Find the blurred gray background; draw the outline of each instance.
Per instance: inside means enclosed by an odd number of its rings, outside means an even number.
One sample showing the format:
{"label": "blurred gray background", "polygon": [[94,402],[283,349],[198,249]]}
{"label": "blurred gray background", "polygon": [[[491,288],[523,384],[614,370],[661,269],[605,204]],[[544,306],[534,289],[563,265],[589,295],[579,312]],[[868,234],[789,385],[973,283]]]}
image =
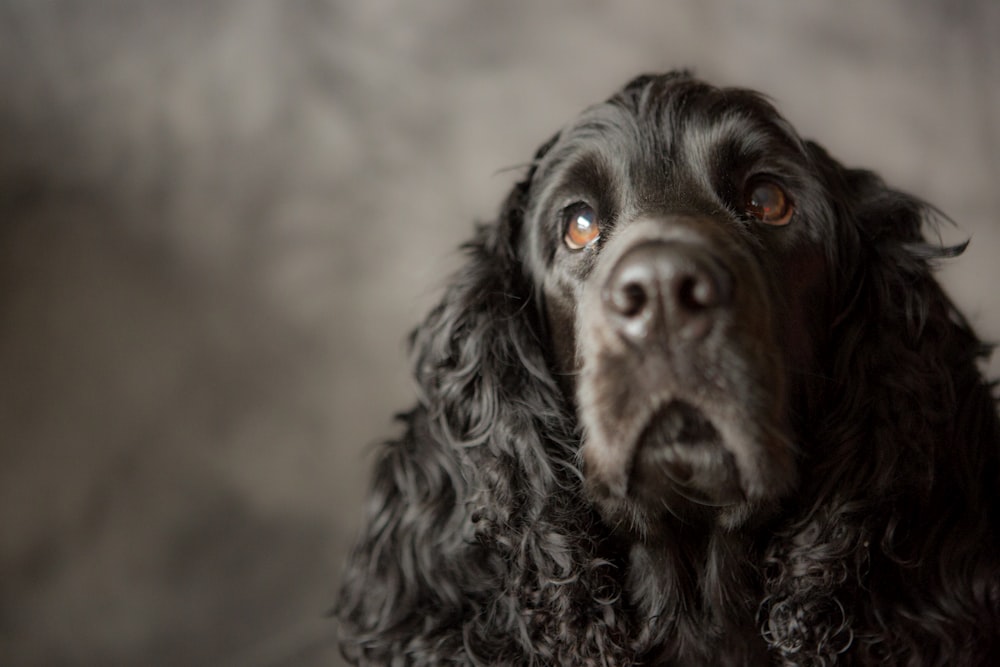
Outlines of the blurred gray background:
{"label": "blurred gray background", "polygon": [[390,416],[414,400],[403,340],[438,294],[475,219],[489,219],[534,148],[586,105],[602,100],[634,74],[688,65],[713,82],[765,90],[805,136],[816,138],[846,163],[879,170],[889,182],[934,202],[958,223],[945,240],[973,239],[967,255],[943,269],[943,280],[984,336],[1000,340],[1000,2],[978,2],[554,2],[252,1],[0,0],[0,665],[338,665],[330,609],[344,556],[360,520],[372,444],[396,432]]}

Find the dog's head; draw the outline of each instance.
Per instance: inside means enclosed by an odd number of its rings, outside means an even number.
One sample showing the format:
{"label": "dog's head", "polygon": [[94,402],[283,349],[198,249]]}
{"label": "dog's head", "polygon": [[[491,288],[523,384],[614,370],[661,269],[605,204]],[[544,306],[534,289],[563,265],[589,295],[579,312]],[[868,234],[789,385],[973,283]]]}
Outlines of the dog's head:
{"label": "dog's head", "polygon": [[814,371],[852,279],[829,269],[860,245],[855,230],[838,228],[841,172],[819,147],[801,140],[765,99],[749,91],[716,88],[677,73],[658,77],[640,77],[607,102],[589,109],[539,152],[525,196],[521,246],[527,249],[527,269],[541,297],[553,358],[575,400],[584,432],[583,460],[589,492],[609,520],[642,527],[671,514],[685,521],[706,516],[733,526],[777,500],[796,486],[797,420],[808,413],[811,385],[802,379]]}

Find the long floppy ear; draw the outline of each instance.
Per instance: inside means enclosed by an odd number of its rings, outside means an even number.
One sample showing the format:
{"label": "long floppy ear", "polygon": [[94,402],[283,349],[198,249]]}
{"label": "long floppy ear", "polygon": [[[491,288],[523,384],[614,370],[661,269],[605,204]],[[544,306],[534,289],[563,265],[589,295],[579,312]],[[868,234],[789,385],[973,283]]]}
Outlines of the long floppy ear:
{"label": "long floppy ear", "polygon": [[408,663],[518,663],[526,655],[545,656],[552,663],[618,655],[625,632],[610,608],[616,588],[587,531],[595,521],[578,497],[577,440],[573,415],[551,374],[542,340],[542,317],[522,263],[521,229],[532,173],[512,190],[496,223],[478,227],[475,238],[464,247],[468,261],[453,278],[441,302],[411,337],[421,403],[401,418],[407,427],[402,439],[385,444],[379,454],[365,529],[348,565],[336,612],[341,622],[342,652],[352,661],[381,664],[406,655]]}
{"label": "long floppy ear", "polygon": [[818,159],[826,162],[834,198],[840,202],[836,273],[844,277],[838,291],[826,372],[830,380],[824,406],[826,417],[816,422],[807,450],[809,478],[802,493],[813,494],[811,509],[774,542],[769,554],[768,598],[763,606],[765,635],[791,661],[796,653],[834,656],[850,644],[873,662],[947,664],[978,664],[1000,625],[1000,560],[998,495],[1000,435],[995,402],[976,365],[988,352],[932,275],[935,262],[961,253],[964,246],[944,247],[926,242],[921,230],[939,214],[921,201],[889,188],[872,172],[843,169],[814,147]]}
{"label": "long floppy ear", "polygon": [[[955,438],[970,434],[955,422],[962,408],[972,404],[995,416],[996,411],[978,368],[978,361],[990,355],[990,347],[981,342],[933,275],[938,262],[961,255],[966,245],[946,246],[926,240],[924,230],[935,233],[944,216],[921,200],[887,187],[879,177],[869,171],[838,168],[843,190],[837,198],[848,203],[838,241],[841,246],[852,246],[850,252],[841,254],[836,273],[846,277],[831,327],[828,375],[832,376],[828,417],[819,432],[837,434],[836,441],[854,443],[860,449],[842,452],[853,457],[826,457],[834,467],[845,463],[856,480],[858,461],[870,460],[868,486],[856,488],[872,496],[908,485],[915,495],[927,497],[939,488],[942,461],[954,466],[954,457],[964,452],[983,452],[990,442],[996,447],[996,434],[982,434],[972,443],[954,443]],[[877,451],[870,450],[872,436],[884,436]]]}

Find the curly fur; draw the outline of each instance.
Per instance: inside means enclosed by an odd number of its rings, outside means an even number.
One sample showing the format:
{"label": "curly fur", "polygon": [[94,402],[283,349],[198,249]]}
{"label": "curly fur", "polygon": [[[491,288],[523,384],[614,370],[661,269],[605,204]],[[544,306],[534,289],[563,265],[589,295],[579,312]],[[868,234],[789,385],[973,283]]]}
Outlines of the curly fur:
{"label": "curly fur", "polygon": [[[660,77],[642,77],[541,148],[526,178],[515,186],[495,223],[481,226],[465,248],[468,258],[437,306],[411,338],[420,402],[401,418],[406,433],[380,448],[364,532],[349,561],[337,607],[343,654],[356,664],[611,665],[635,664],[928,665],[1000,664],[1000,433],[995,402],[976,365],[989,352],[932,277],[933,263],[962,251],[928,244],[920,233],[934,209],[889,188],[872,172],[844,169],[815,144],[800,141],[764,100],[746,91],[714,89],[679,72]],[[790,295],[764,271],[778,267],[767,232],[733,232],[731,245],[759,267],[761,321],[739,331],[777,331],[771,319],[801,322],[776,384],[789,389],[764,393],[743,375],[732,382],[777,416],[763,433],[782,432],[775,445],[759,450],[779,463],[740,473],[778,489],[727,514],[693,504],[673,504],[661,515],[631,498],[618,499],[624,513],[595,496],[581,450],[594,435],[586,390],[607,401],[607,383],[581,390],[581,334],[576,296],[560,306],[553,276],[562,255],[541,239],[549,185],[579,164],[575,156],[624,136],[614,155],[626,154],[647,135],[672,146],[686,133],[702,132],[692,147],[711,146],[722,125],[763,141],[772,135],[805,175],[788,174],[797,186],[797,215],[812,216],[823,237],[812,240],[825,271],[812,282],[822,294]],[[661,173],[686,167],[676,154],[650,177],[659,189],[684,195],[656,201],[657,211],[697,209],[714,220],[734,221],[714,176],[660,182]],[[643,206],[656,199],[632,185],[587,174],[608,189],[633,189]],[[752,363],[754,341],[726,339],[719,356],[735,344]],[[715,174],[730,169],[728,158],[696,162]],[[616,225],[645,212],[622,206]],[[582,284],[601,273],[572,265]],[[612,382],[629,381],[620,365]]]}

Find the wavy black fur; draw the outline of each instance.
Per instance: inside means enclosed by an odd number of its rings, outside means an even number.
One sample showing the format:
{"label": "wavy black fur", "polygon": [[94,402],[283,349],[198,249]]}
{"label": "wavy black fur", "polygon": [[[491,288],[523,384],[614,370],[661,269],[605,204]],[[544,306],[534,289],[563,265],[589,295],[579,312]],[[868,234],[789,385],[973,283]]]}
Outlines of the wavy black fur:
{"label": "wavy black fur", "polygon": [[[816,145],[798,140],[764,100],[748,92],[713,89],[680,72],[660,77],[642,77],[541,148],[526,178],[513,188],[496,223],[480,226],[442,300],[411,338],[421,401],[404,416],[405,434],[380,448],[364,531],[348,563],[337,608],[344,656],[357,664],[610,665],[644,664],[921,665],[1000,664],[1000,433],[995,400],[976,367],[988,351],[932,277],[932,264],[961,251],[926,243],[920,226],[936,215],[920,201],[889,189],[871,172],[843,169]],[[636,202],[655,202],[656,211],[692,210],[737,229],[722,176],[740,164],[738,142],[697,165],[681,147],[665,163],[675,170],[708,168],[711,178],[655,183],[684,197],[657,199],[620,179],[595,176],[576,159],[611,141],[621,156],[648,130],[668,154],[689,132],[710,149],[722,124],[785,150],[802,229],[809,225],[824,274],[815,280],[819,305],[800,315],[810,349],[778,363],[790,390],[773,394],[781,413],[766,433],[780,430],[789,450],[760,449],[764,456],[794,456],[794,473],[777,464],[760,472],[780,494],[745,504],[725,519],[697,505],[673,505],[662,515],[627,497],[625,515],[596,499],[585,479],[601,473],[581,459],[581,448],[596,429],[581,427],[580,416],[607,385],[597,383],[580,395],[580,322],[567,322],[549,277],[561,263],[581,261],[543,238],[553,182],[584,176],[617,193],[598,194],[620,204],[614,225],[646,214]],[[765,271],[776,266],[771,231],[734,232],[732,237],[762,276],[758,307],[782,321],[796,302]],[[595,250],[586,270],[575,264],[562,274],[592,281],[606,249]],[[749,386],[750,400],[773,396]]]}

